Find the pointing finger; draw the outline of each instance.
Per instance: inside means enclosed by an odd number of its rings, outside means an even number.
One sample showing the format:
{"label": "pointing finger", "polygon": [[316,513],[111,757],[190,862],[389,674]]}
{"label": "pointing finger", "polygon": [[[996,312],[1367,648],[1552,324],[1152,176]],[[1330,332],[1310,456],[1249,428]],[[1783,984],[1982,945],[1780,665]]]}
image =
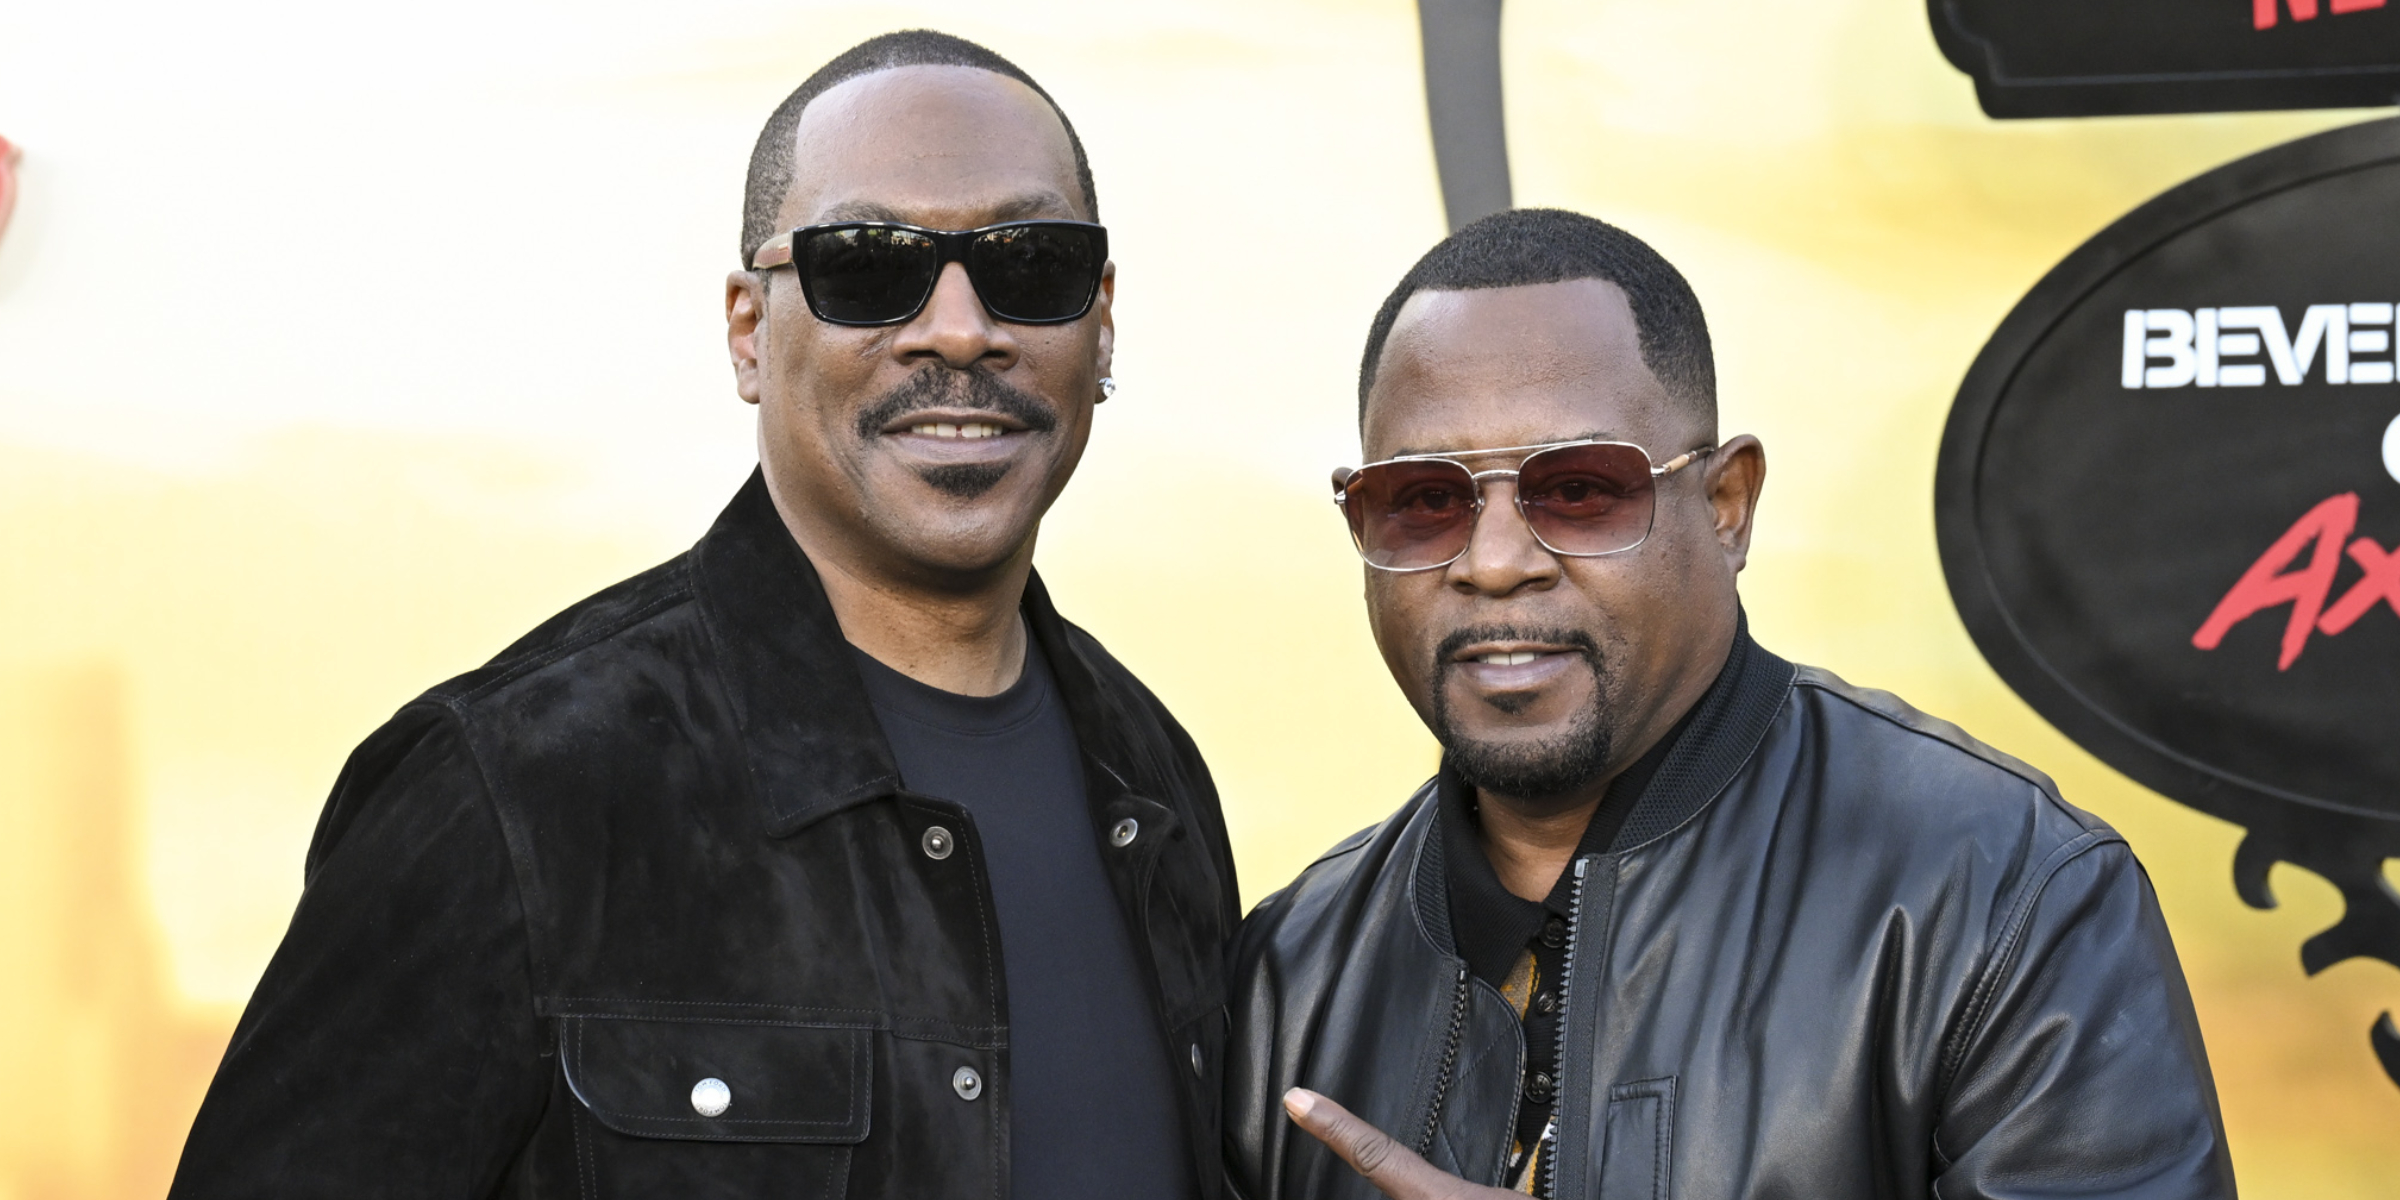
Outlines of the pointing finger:
{"label": "pointing finger", "polygon": [[1295,1123],[1324,1143],[1391,1200],[1458,1200],[1477,1195],[1509,1196],[1508,1192],[1479,1188],[1438,1169],[1382,1131],[1324,1096],[1295,1087],[1284,1095],[1284,1107]]}

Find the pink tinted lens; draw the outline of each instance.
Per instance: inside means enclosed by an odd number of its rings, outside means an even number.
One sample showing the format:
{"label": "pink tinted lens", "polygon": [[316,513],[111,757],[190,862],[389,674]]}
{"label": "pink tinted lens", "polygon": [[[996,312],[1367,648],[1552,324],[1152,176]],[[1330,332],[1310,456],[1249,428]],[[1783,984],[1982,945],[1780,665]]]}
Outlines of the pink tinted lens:
{"label": "pink tinted lens", "polygon": [[1640,544],[1651,530],[1655,491],[1649,456],[1639,447],[1615,443],[1591,443],[1543,451],[1528,458],[1521,466],[1516,501],[1532,531],[1553,551],[1570,555],[1598,555],[1622,551]]}
{"label": "pink tinted lens", "polygon": [[1442,461],[1401,462],[1373,464],[1353,474],[1345,486],[1343,507],[1360,553],[1373,566],[1396,570],[1420,569],[1440,565],[1457,557],[1470,541],[1476,507],[1476,485],[1470,473],[1458,463]]}

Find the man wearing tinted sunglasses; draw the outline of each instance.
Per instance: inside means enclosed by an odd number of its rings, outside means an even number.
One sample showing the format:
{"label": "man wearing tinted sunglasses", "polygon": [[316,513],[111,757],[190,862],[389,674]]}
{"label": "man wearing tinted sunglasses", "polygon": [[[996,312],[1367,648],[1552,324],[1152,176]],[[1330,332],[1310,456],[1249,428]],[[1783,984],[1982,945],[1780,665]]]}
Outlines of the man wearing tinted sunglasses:
{"label": "man wearing tinted sunglasses", "polygon": [[1390,671],[1445,749],[1439,772],[1391,818],[1339,845],[1246,918],[1236,956],[1226,1156],[1234,1190],[1252,1199],[1582,1197],[2232,1196],[2231,1176],[2199,1030],[2153,895],[2125,843],[2036,772],[1895,699],[1779,659],[1749,638],[1737,591],[1765,469],[1757,440],[1717,434],[1711,346],[1698,301],[1675,268],[1631,235],[1575,213],[1530,209],[1471,224],[1427,254],[1384,303],[1369,337],[1359,391],[1366,466],[1335,473],[1335,494],[1365,567],[1369,619]]}
{"label": "man wearing tinted sunglasses", "polygon": [[1137,679],[1056,612],[1030,564],[1039,522],[1074,470],[1109,382],[1113,277],[1084,152],[1061,111],[1024,73],[985,48],[915,31],[864,42],[818,71],[770,118],[751,162],[739,262],[725,289],[736,390],[757,409],[760,468],[692,552],[572,608],[473,673],[413,703],[354,755],[309,854],[309,886],[190,1136],[176,1194],[370,1196],[1217,1197],[1224,950],[1238,914],[1233,869],[1213,786],[1192,742]]}

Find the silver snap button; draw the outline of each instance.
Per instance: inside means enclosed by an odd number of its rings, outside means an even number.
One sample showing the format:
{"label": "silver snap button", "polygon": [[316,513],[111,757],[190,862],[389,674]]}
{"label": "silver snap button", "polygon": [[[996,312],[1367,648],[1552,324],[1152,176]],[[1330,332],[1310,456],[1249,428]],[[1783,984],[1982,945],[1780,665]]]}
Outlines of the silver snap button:
{"label": "silver snap button", "polygon": [[699,1115],[712,1118],[723,1114],[730,1106],[731,1094],[729,1086],[720,1079],[709,1077],[698,1081],[693,1087],[690,1094],[690,1104]]}
{"label": "silver snap button", "polygon": [[1190,1064],[1196,1076],[1205,1076],[1205,1064],[1203,1052],[1199,1044],[1195,1043],[1190,1046],[1189,1052]]}
{"label": "silver snap button", "polygon": [[951,833],[945,828],[937,825],[928,827],[921,836],[920,843],[923,851],[930,859],[943,860],[950,856],[954,848],[954,842]]}
{"label": "silver snap button", "polygon": [[972,1068],[962,1066],[955,1071],[952,1080],[953,1089],[963,1100],[974,1101],[981,1095],[983,1082],[979,1073]]}
{"label": "silver snap button", "polygon": [[1123,848],[1134,842],[1139,833],[1139,822],[1129,817],[1116,822],[1110,833],[1111,845],[1117,848]]}

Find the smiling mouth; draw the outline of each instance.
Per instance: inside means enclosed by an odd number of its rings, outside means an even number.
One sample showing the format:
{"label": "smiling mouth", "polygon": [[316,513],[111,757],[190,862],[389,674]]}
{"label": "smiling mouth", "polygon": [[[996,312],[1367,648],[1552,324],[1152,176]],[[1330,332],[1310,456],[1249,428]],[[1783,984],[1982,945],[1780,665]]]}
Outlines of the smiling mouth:
{"label": "smiling mouth", "polygon": [[999,437],[1008,431],[996,422],[928,422],[909,425],[905,431],[910,434],[947,439],[972,440]]}
{"label": "smiling mouth", "polygon": [[1524,665],[1532,662],[1548,653],[1556,653],[1556,651],[1495,651],[1473,656],[1465,660],[1489,665],[1506,666]]}
{"label": "smiling mouth", "polygon": [[1540,628],[1491,623],[1452,631],[1436,648],[1438,688],[1460,687],[1487,703],[1511,710],[1567,681],[1579,662],[1598,673],[1600,652],[1590,635],[1569,627]]}
{"label": "smiling mouth", "polygon": [[1507,667],[1528,665],[1549,657],[1578,655],[1583,652],[1579,647],[1560,645],[1534,645],[1494,646],[1488,644],[1470,645],[1459,650],[1450,657],[1452,663]]}

